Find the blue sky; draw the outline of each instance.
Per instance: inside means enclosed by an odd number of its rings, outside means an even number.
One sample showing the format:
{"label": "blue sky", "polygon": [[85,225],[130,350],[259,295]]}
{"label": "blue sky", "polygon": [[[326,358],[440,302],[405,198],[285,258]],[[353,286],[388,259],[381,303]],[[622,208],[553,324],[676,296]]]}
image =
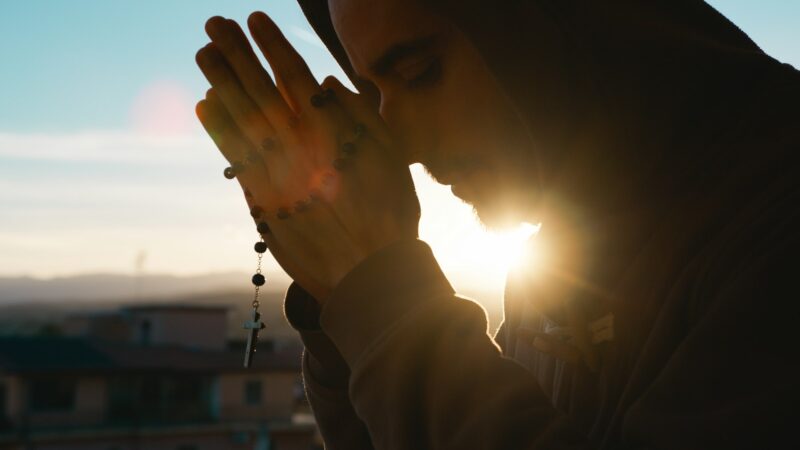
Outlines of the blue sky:
{"label": "blue sky", "polygon": [[[123,0],[119,1],[97,0],[3,0],[3,13],[0,17],[0,48],[4,69],[0,71],[1,98],[0,107],[0,130],[17,132],[70,131],[78,129],[119,129],[127,126],[129,108],[137,93],[152,81],[164,79],[180,80],[195,95],[204,91],[205,83],[193,64],[194,51],[206,42],[202,23],[211,15],[220,14],[241,20],[254,10],[265,9],[281,26],[308,29],[306,21],[293,0]],[[793,0],[717,0],[710,2],[737,23],[768,51],[795,65],[800,65],[800,2]],[[322,49],[301,39],[290,28],[288,33],[319,73],[335,72],[335,67]]]}
{"label": "blue sky", "polygon": [[[194,52],[207,41],[202,26],[208,17],[219,14],[242,21],[254,10],[266,10],[284,30],[318,76],[341,73],[313,35],[294,0],[3,0],[0,22],[0,276],[29,275],[44,277],[91,272],[130,272],[138,254],[146,253],[146,269],[153,272],[194,273],[228,270],[250,270],[254,261],[251,246],[255,236],[237,187],[220,177],[224,162],[201,131],[193,116],[193,104],[206,90],[206,83],[194,64]],[[488,261],[506,261],[523,234],[487,235],[473,219],[470,209],[451,197],[448,190],[431,182],[415,169],[423,206],[422,236],[432,244],[446,271],[487,282],[498,296],[503,283],[504,263],[486,265]],[[800,68],[800,2],[793,0],[718,0],[710,2],[751,35],[769,53]]]}
{"label": "blue sky", "polygon": [[[27,131],[71,131],[77,129],[119,129],[127,126],[129,108],[137,93],[153,80],[178,80],[194,94],[204,92],[206,84],[194,65],[194,52],[208,41],[203,31],[204,20],[216,13],[243,21],[252,10],[265,9],[292,34],[292,26],[308,29],[305,19],[293,1],[213,0],[133,0],[119,1],[97,0],[3,0],[3,13],[0,17],[0,54],[5,62],[0,77],[3,89],[0,111],[0,130]],[[333,71],[333,67],[322,48],[294,38],[300,49],[319,70]]]}

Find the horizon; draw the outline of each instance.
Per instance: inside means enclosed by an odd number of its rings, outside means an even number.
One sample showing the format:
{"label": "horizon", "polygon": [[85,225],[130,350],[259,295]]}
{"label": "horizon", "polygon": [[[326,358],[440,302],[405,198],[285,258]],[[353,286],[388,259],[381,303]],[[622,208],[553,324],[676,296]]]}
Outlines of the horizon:
{"label": "horizon", "polygon": [[[238,187],[221,177],[225,163],[194,117],[194,104],[206,91],[206,83],[194,63],[194,54],[206,41],[202,23],[216,13],[241,21],[252,11],[262,9],[271,14],[308,62],[318,80],[329,74],[348,82],[293,2],[274,3],[254,0],[107,3],[101,0],[84,0],[79,8],[62,3],[14,0],[5,5],[6,12],[0,19],[0,55],[15,66],[0,73],[0,82],[6,87],[0,107],[0,278],[28,277],[44,280],[92,274],[194,276],[230,272],[253,272],[256,259],[251,246],[258,237]],[[484,303],[500,303],[506,274],[521,243],[534,231],[529,226],[498,234],[485,231],[469,206],[454,198],[447,187],[434,183],[417,164],[412,169],[423,211],[419,237],[429,243],[448,277],[458,290],[467,291],[478,283],[491,293]],[[744,30],[767,54],[800,67],[800,34],[792,19],[800,16],[800,3],[717,0],[709,2]],[[271,278],[281,271],[271,257],[265,259],[265,270]]]}

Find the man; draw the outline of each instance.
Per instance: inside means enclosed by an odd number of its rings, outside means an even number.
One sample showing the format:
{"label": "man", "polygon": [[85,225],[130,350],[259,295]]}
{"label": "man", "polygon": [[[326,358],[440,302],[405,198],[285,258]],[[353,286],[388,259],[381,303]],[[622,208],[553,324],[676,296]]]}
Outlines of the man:
{"label": "man", "polygon": [[[799,242],[797,162],[800,80],[797,71],[770,58],[732,24],[702,1],[604,2],[585,0],[516,2],[369,0],[300,0],[309,20],[361,91],[355,96],[331,78],[320,87],[271,21],[261,12],[250,17],[250,31],[275,71],[277,87],[259,66],[238,25],[213,17],[206,27],[213,42],[198,53],[198,62],[213,86],[197,113],[224,155],[234,163],[252,152],[265,161],[236,172],[275,257],[295,280],[286,298],[286,315],[306,343],[303,368],[308,396],[329,449],[603,449],[786,448],[796,441],[789,429],[798,399],[798,364],[794,361],[798,310],[793,270]],[[416,211],[404,165],[420,161],[492,226],[526,221],[543,223],[534,252],[544,255],[538,271],[509,274],[504,324],[492,340],[482,308],[455,295],[425,243],[416,239]]]}

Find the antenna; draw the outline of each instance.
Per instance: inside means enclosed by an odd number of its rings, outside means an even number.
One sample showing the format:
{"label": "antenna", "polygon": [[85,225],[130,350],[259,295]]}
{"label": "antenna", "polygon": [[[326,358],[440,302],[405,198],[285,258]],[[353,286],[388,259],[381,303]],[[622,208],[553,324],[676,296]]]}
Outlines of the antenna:
{"label": "antenna", "polygon": [[140,250],[136,256],[134,260],[134,264],[135,286],[134,299],[138,302],[141,298],[141,294],[142,282],[145,260],[146,262],[147,252],[144,250]]}

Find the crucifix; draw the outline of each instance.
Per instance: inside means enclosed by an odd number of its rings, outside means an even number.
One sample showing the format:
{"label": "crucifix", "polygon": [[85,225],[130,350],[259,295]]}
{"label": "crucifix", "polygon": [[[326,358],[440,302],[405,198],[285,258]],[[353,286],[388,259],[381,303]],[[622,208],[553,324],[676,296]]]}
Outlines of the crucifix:
{"label": "crucifix", "polygon": [[243,328],[249,330],[249,331],[244,360],[244,367],[249,368],[251,364],[253,355],[256,350],[256,343],[259,331],[265,328],[265,324],[260,320],[260,314],[254,307],[253,312],[253,316],[251,321],[245,322]]}

